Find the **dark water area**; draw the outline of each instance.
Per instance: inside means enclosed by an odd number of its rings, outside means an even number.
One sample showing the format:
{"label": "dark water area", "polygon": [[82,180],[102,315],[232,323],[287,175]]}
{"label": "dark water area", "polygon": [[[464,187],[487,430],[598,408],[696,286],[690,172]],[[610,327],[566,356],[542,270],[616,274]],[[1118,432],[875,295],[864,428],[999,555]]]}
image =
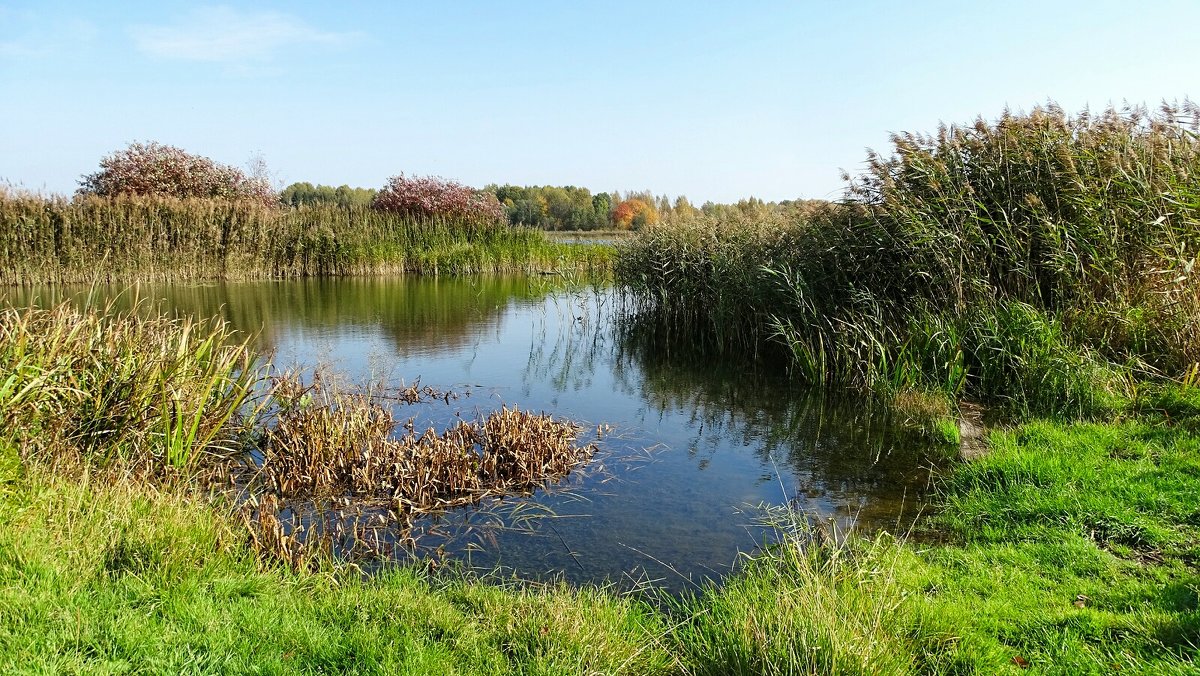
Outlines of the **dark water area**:
{"label": "dark water area", "polygon": [[[461,510],[436,520],[446,529],[495,521],[492,527],[444,543],[450,556],[477,568],[502,570],[535,580],[562,576],[572,582],[615,582],[624,588],[646,579],[676,591],[702,579],[718,579],[735,567],[740,552],[752,552],[775,533],[760,523],[761,507],[791,504],[815,519],[831,520],[841,527],[905,529],[918,511],[928,482],[930,450],[861,402],[834,402],[792,386],[778,369],[756,367],[747,361],[693,357],[685,345],[661,346],[632,338],[622,328],[619,297],[608,288],[566,288],[552,278],[505,279],[355,278],[86,290],[43,289],[2,291],[9,304],[51,304],[66,298],[116,299],[127,307],[134,295],[174,313],[221,317],[250,336],[278,367],[323,365],[351,383],[384,382],[393,387],[414,382],[464,394],[463,398],[397,408],[397,419],[414,418],[417,430],[485,414],[505,404],[570,419],[587,427],[586,439],[594,439],[597,426],[611,428],[598,442],[596,461],[551,490],[504,500],[499,510]],[[526,521],[524,515],[553,514]]]}

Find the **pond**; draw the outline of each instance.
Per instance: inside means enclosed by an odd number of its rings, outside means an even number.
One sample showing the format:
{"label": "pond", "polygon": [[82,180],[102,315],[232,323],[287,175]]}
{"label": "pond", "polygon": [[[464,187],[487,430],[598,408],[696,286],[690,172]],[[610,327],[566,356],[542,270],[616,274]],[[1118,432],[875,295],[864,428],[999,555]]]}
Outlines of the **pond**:
{"label": "pond", "polygon": [[[610,288],[572,287],[554,278],[484,279],[350,278],[85,290],[7,290],[8,303],[115,297],[126,305],[134,295],[162,303],[171,312],[221,317],[250,335],[278,366],[325,366],[354,382],[419,383],[464,394],[458,401],[426,403],[397,410],[398,419],[416,418],[417,430],[512,405],[580,422],[592,440],[599,425],[604,429],[594,465],[567,478],[568,488],[507,499],[500,528],[446,545],[451,555],[474,567],[539,579],[562,577],[573,582],[613,582],[624,588],[648,581],[675,591],[729,573],[741,552],[750,552],[772,537],[772,529],[761,524],[760,505],[792,505],[812,516],[845,527],[904,529],[919,510],[928,481],[930,450],[860,402],[833,402],[789,385],[780,370],[759,368],[748,361],[695,358],[686,344],[660,345],[632,339],[622,328],[619,295]],[[470,510],[444,517],[446,525],[471,522]],[[513,515],[539,512],[553,514],[528,523]]]}

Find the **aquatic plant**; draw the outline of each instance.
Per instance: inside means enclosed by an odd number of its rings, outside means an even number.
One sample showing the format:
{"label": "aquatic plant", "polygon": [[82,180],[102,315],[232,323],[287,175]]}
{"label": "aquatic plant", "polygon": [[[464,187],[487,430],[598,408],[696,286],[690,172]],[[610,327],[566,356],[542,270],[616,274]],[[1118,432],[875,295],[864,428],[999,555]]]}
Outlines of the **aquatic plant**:
{"label": "aquatic plant", "polygon": [[428,274],[523,273],[570,268],[605,274],[611,254],[610,247],[575,247],[550,243],[540,232],[477,219],[408,216],[369,208],[320,205],[283,210],[241,201],[124,196],[113,197],[81,196],[71,201],[0,191],[0,284],[74,283],[238,279],[411,273]]}
{"label": "aquatic plant", "polygon": [[1134,378],[1178,374],[1200,359],[1200,298],[1194,268],[1200,241],[1198,109],[1191,102],[1152,113],[1134,107],[1071,117],[1052,104],[1025,114],[1005,113],[998,121],[940,128],[937,135],[897,134],[892,155],[870,155],[866,173],[850,182],[845,205],[798,220],[779,215],[726,219],[702,217],[653,228],[621,247],[614,273],[629,292],[631,308],[677,330],[697,330],[712,349],[772,353],[786,357],[797,377],[816,383],[892,392],[913,388],[988,400],[1015,408],[1080,413],[1104,409],[1127,397]]}
{"label": "aquatic plant", "polygon": [[[531,492],[559,479],[590,457],[595,446],[577,443],[581,429],[569,422],[506,407],[478,421],[462,421],[442,432],[415,433],[409,425],[403,435],[390,407],[438,399],[448,404],[458,395],[412,384],[387,395],[301,383],[289,376],[273,377],[224,322],[173,319],[142,306],[121,313],[95,307],[80,310],[66,303],[51,309],[0,309],[0,444],[19,449],[21,460],[31,466],[70,467],[143,477],[154,482],[192,482],[236,488],[234,502],[246,501],[251,540],[264,554],[297,563],[332,550],[328,532],[302,538],[284,523],[302,510],[330,513],[317,520],[336,521],[333,510],[350,505],[386,513],[397,534],[405,534],[411,514],[479,503],[486,499]],[[348,545],[336,553],[351,553],[357,545],[352,523]]]}
{"label": "aquatic plant", "polygon": [[243,451],[247,406],[260,373],[246,343],[236,340],[224,322],[174,319],[158,314],[111,314],[100,308],[76,309],[67,304],[50,309],[0,309],[0,434],[27,458],[52,464],[77,459],[103,466],[117,465],[136,473],[183,476],[215,470]]}
{"label": "aquatic plant", "polygon": [[[271,396],[271,424],[263,430],[259,443],[261,462],[252,467],[249,491],[258,497],[245,516],[258,543],[287,561],[298,563],[318,552],[334,550],[333,540],[357,540],[354,532],[364,512],[372,512],[403,547],[414,515],[481,503],[484,499],[528,493],[566,476],[571,470],[591,457],[596,446],[579,443],[581,428],[568,421],[505,406],[477,421],[462,420],[440,432],[430,429],[418,434],[409,423],[399,424],[388,401],[376,393],[346,390],[319,381],[305,385],[288,375],[276,381]],[[428,397],[450,399],[455,395],[409,387],[390,400],[411,404]],[[300,515],[332,509],[344,512],[338,519],[312,518],[303,536]]]}

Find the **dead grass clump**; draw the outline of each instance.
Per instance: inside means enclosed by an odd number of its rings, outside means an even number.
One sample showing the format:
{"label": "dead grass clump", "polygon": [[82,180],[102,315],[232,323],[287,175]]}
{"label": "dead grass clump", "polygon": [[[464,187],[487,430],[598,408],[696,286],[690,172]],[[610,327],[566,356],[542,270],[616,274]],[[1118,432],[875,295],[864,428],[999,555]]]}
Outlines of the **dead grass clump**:
{"label": "dead grass clump", "polygon": [[477,421],[461,421],[441,432],[431,429],[418,434],[409,423],[400,425],[378,395],[344,392],[325,385],[304,386],[291,379],[279,382],[274,393],[278,406],[273,424],[264,430],[260,443],[261,463],[248,489],[259,497],[246,514],[256,549],[275,553],[294,566],[301,565],[306,555],[295,547],[299,543],[330,549],[328,539],[347,540],[343,545],[358,546],[352,529],[319,517],[313,524],[293,517],[306,513],[330,513],[332,508],[373,513],[395,527],[402,540],[416,515],[476,504],[486,499],[527,493],[563,477],[596,451],[594,444],[579,445],[580,427],[550,416],[504,407]]}
{"label": "dead grass clump", "polygon": [[396,432],[400,427],[390,410],[362,394],[327,393],[281,410],[275,425],[264,432],[262,444],[263,460],[260,473],[262,488],[284,499],[344,498],[386,500],[398,511],[440,510],[477,502],[485,497],[532,490],[548,481],[564,476],[571,468],[594,453],[594,445],[577,445],[580,429],[575,424],[505,406],[480,421],[462,421],[440,433],[432,429],[418,434],[409,427],[397,437]]}

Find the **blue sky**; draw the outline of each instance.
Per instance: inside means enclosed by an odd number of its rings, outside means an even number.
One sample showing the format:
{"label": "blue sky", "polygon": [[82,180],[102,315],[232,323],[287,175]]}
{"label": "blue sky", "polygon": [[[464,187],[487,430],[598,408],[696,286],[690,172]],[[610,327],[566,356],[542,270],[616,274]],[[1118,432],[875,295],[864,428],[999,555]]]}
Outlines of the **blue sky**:
{"label": "blue sky", "polygon": [[35,190],[69,193],[102,156],[136,140],[156,140],[239,167],[259,153],[279,180],[376,187],[396,173],[440,175],[478,186],[488,183],[580,185],[596,191],[642,189],[703,200],[836,198],[843,185],[839,170],[858,171],[869,147],[886,150],[891,131],[933,131],[939,122],[958,123],[1055,100],[1069,110],[1200,96],[1196,66],[1200,61],[1200,2],[780,2],[529,2],[375,3],[0,2],[0,178]]}

